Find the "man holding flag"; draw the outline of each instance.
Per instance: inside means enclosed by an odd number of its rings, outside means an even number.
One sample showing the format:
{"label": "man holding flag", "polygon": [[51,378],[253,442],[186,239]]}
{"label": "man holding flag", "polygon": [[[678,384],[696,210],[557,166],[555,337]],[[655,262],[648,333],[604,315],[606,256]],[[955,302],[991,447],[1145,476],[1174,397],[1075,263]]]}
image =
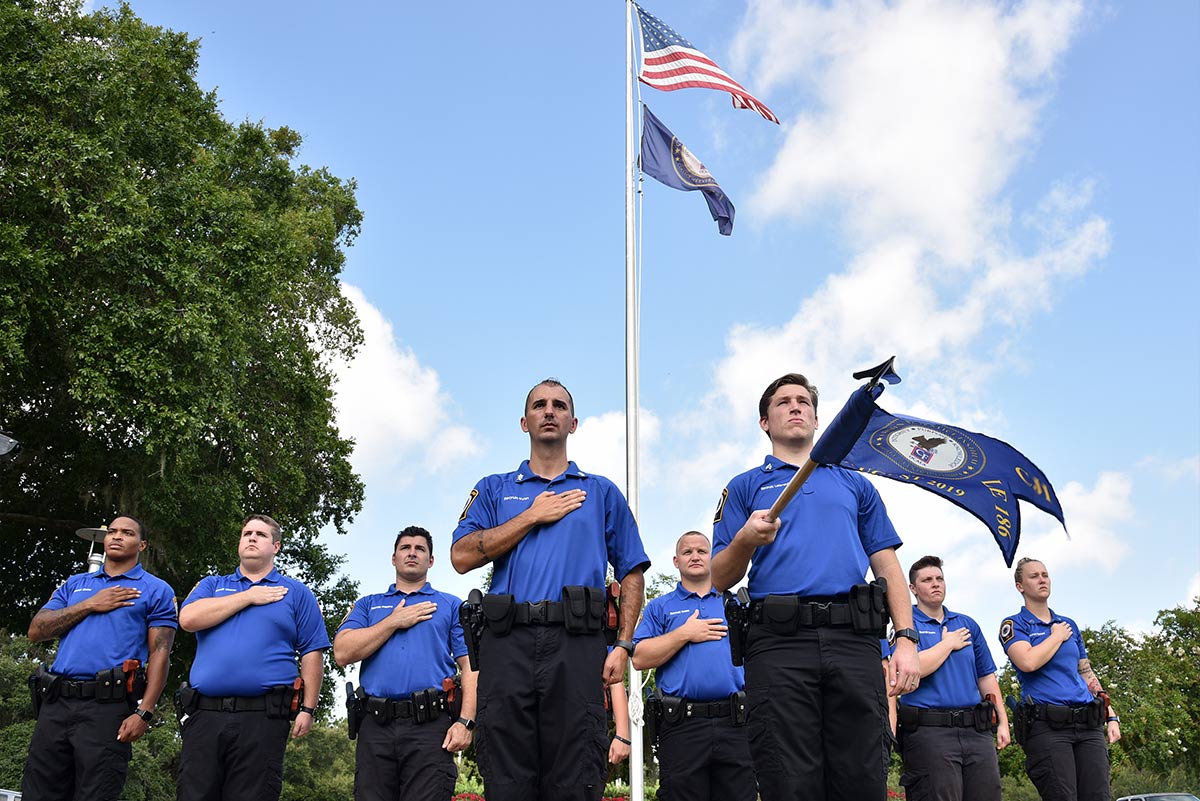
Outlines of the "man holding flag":
{"label": "man holding flag", "polygon": [[[782,518],[769,509],[802,465],[808,464],[818,426],[816,389],[804,376],[792,373],[771,382],[759,401],[759,422],[773,449],[762,465],[733,478],[724,491],[714,519],[713,584],[720,590],[730,589],[749,572],[750,623],[745,645],[746,689],[750,706],[749,731],[763,801],[806,798],[858,800],[885,796],[887,761],[887,696],[915,690],[919,683],[919,661],[903,574],[894,550],[902,544],[874,487],[862,476],[834,465],[816,469]],[[898,639],[885,689],[879,668],[879,640],[889,612]],[[867,566],[887,585],[864,583]]]}

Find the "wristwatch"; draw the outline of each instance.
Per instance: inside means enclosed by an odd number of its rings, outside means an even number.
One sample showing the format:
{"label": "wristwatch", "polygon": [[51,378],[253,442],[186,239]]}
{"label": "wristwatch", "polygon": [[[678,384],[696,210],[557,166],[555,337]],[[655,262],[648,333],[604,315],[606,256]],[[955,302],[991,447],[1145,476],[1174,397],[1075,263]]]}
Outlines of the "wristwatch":
{"label": "wristwatch", "polygon": [[634,654],[635,646],[633,642],[626,640],[616,640],[613,647],[619,647],[625,649],[630,657]]}
{"label": "wristwatch", "polygon": [[315,717],[316,707],[311,707],[305,706],[301,704],[298,708],[298,712],[306,712],[311,716]]}
{"label": "wristwatch", "polygon": [[902,628],[904,629],[899,629],[894,632],[895,637],[898,638],[902,637],[909,640],[915,644],[919,644],[919,634],[914,628]]}
{"label": "wristwatch", "polygon": [[155,715],[153,711],[138,708],[133,711],[141,719],[148,724],[153,722]]}
{"label": "wristwatch", "polygon": [[476,728],[477,724],[475,720],[459,716],[455,722],[464,726],[468,731],[472,731]]}

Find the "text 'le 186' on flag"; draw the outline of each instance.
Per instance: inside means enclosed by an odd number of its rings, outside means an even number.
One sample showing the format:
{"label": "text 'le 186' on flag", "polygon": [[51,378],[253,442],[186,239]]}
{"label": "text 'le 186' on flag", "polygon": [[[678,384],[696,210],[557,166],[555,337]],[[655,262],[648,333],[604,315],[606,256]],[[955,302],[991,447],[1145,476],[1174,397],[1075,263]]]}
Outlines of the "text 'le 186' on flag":
{"label": "text 'le 186' on flag", "polygon": [[877,381],[899,382],[899,376],[891,371],[890,360],[871,383],[855,391],[811,451],[811,461],[889,478],[918,486],[964,508],[987,525],[1011,568],[1020,539],[1019,498],[1054,516],[1065,528],[1064,513],[1054,490],[1044,473],[1019,451],[1001,440],[940,423],[889,413],[874,403],[885,387]]}
{"label": "text 'le 186' on flag", "polygon": [[713,218],[718,224],[719,233],[728,236],[732,232],[735,210],[733,204],[701,162],[653,114],[647,107],[643,104],[643,128],[640,160],[643,171],[669,187],[684,191],[699,191],[703,193]]}
{"label": "text 'le 186' on flag", "polygon": [[729,75],[711,59],[661,20],[634,4],[638,17],[642,46],[642,54],[638,77],[640,81],[656,89],[671,91],[686,88],[704,88],[727,92],[731,95],[733,104],[737,108],[754,110],[767,120],[778,124],[779,120],[773,112]]}

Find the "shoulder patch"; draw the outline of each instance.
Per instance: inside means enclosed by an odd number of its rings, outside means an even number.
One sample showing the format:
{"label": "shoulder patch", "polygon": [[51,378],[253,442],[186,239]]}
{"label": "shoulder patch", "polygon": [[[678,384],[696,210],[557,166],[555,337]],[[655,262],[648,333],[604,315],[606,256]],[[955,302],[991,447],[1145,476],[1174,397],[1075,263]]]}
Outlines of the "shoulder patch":
{"label": "shoulder patch", "polygon": [[195,591],[198,588],[201,581],[197,581],[185,597],[190,597]]}
{"label": "shoulder patch", "polygon": [[175,617],[178,618],[179,612],[179,605],[177,596],[172,596],[172,603],[174,611]]}
{"label": "shoulder patch", "polygon": [[355,604],[351,603],[348,607],[347,611],[341,622],[338,627],[343,626],[353,612]]}
{"label": "shoulder patch", "polygon": [[727,486],[723,491],[717,508],[715,514],[713,522],[714,525],[721,522],[723,514],[723,510],[728,498],[729,491]]}
{"label": "shoulder patch", "polygon": [[466,518],[469,510],[473,503],[479,495],[478,489],[472,489],[461,514],[458,522],[463,522]]}
{"label": "shoulder patch", "polygon": [[1014,638],[1014,624],[1012,619],[1005,619],[1002,623],[999,632],[999,637],[1002,644],[1006,644]]}

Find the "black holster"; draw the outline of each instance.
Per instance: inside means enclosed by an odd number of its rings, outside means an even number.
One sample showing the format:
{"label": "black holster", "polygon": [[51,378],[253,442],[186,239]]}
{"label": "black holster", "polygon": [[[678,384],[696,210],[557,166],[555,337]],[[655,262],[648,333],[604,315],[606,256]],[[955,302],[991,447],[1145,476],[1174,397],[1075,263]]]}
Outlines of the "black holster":
{"label": "black holster", "polygon": [[185,681],[183,681],[173,697],[173,702],[177,720],[181,725],[185,718],[191,715],[196,711],[199,701],[199,693]]}
{"label": "black holster", "polygon": [[605,612],[606,596],[603,589],[584,586],[565,586],[562,591],[564,626],[570,634],[593,634],[602,631],[605,621]]}
{"label": "black holster", "polygon": [[346,699],[348,734],[349,740],[355,740],[366,713],[364,706],[366,695],[361,686],[356,690],[352,682],[346,682]]}
{"label": "black holster", "polygon": [[515,619],[516,607],[514,596],[510,594],[488,594],[482,598],[481,607],[487,628],[494,636],[499,637],[507,636],[511,630]]}
{"label": "black holster", "polygon": [[1010,717],[1013,730],[1013,737],[1019,745],[1023,746],[1028,738],[1032,720],[1029,704],[1020,703],[1012,696],[1007,696],[1006,703],[1011,713]]}
{"label": "black holster", "polygon": [[974,727],[977,732],[996,732],[998,728],[999,718],[997,710],[990,694],[987,698],[974,707]]}
{"label": "black holster", "polygon": [[656,746],[657,741],[659,717],[662,713],[661,690],[656,687],[654,689],[646,688],[646,695],[644,726],[645,736],[651,744]]}
{"label": "black holster", "polygon": [[747,590],[743,586],[736,597],[729,590],[724,593],[724,608],[727,625],[731,659],[733,666],[740,666],[744,664],[744,658],[746,642],[750,620],[749,615],[749,598]]}
{"label": "black holster", "polygon": [[482,608],[483,595],[479,589],[472,589],[468,595],[467,600],[460,606],[459,617],[468,654],[470,670],[479,671],[480,640],[486,624]]}
{"label": "black holster", "polygon": [[293,704],[293,699],[298,691],[291,685],[279,685],[271,688],[267,693],[265,699],[265,712],[267,717],[271,719],[289,719],[294,717],[296,713],[292,708]]}
{"label": "black holster", "polygon": [[879,577],[870,583],[857,585],[850,588],[849,597],[849,606],[852,628],[857,633],[869,634],[879,638],[885,637],[889,618],[886,595],[887,589],[886,578]]}
{"label": "black holster", "polygon": [[746,692],[742,690],[731,694],[729,699],[730,703],[731,719],[734,726],[741,726],[745,725],[748,719],[748,705]]}
{"label": "black holster", "polygon": [[35,673],[29,676],[28,682],[35,720],[40,714],[40,710],[44,703],[50,703],[57,700],[59,687],[62,677],[48,672],[44,665],[39,665]]}

